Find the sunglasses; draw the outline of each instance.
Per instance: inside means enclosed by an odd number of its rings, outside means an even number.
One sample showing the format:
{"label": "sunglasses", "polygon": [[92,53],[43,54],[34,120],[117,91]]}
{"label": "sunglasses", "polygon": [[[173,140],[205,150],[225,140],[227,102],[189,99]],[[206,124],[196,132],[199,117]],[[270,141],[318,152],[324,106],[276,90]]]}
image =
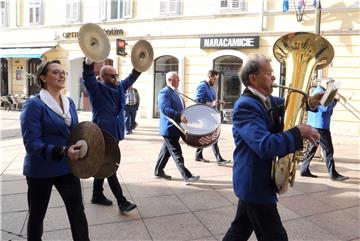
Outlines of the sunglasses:
{"label": "sunglasses", "polygon": [[65,71],[55,70],[50,73],[57,75],[61,75],[61,74],[65,76],[69,75],[67,74],[69,73]]}

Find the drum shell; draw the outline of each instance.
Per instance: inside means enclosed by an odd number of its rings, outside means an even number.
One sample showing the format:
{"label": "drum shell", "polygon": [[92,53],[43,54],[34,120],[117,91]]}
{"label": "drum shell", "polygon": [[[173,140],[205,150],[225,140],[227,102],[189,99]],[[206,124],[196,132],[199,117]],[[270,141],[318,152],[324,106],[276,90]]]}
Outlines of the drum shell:
{"label": "drum shell", "polygon": [[[209,146],[215,143],[218,139],[220,135],[220,129],[221,120],[220,113],[216,110],[209,106],[204,104],[198,104],[187,107],[183,111],[183,113],[187,118],[189,121],[189,116],[187,116],[187,111],[191,108],[195,110],[195,112],[199,111],[200,112],[202,110],[206,112],[211,111],[213,115],[209,117],[211,118],[212,117],[212,121],[215,121],[214,126],[205,133],[199,134],[186,130],[186,125],[182,124],[183,132],[182,138],[185,143],[192,147],[199,148],[204,148]],[[206,116],[205,114],[204,112],[204,116]],[[213,118],[215,116],[217,118]]]}

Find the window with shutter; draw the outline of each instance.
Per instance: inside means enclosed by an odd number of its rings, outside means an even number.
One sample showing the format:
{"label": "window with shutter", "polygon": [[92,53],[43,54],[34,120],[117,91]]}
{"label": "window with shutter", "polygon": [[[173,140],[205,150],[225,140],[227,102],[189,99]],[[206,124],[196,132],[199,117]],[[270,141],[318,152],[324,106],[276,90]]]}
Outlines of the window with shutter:
{"label": "window with shutter", "polygon": [[71,22],[76,22],[81,21],[81,0],[66,0],[66,20],[69,24]]}
{"label": "window with shutter", "polygon": [[0,3],[0,26],[4,26],[3,27],[8,25],[8,5],[6,0],[1,0]]}
{"label": "window with shutter", "polygon": [[160,0],[160,15],[164,16],[173,15],[179,15],[180,13],[180,0]]}
{"label": "window with shutter", "polygon": [[106,20],[107,16],[107,0],[99,0],[99,20]]}
{"label": "window with shutter", "polygon": [[43,19],[43,15],[42,10],[43,6],[42,5],[42,0],[29,0],[29,24],[41,24]]}
{"label": "window with shutter", "polygon": [[246,0],[220,0],[220,10],[227,11],[236,10],[245,11],[246,9]]}
{"label": "window with shutter", "polygon": [[110,9],[110,18],[112,19],[116,19],[131,18],[132,16],[132,0],[111,0]]}

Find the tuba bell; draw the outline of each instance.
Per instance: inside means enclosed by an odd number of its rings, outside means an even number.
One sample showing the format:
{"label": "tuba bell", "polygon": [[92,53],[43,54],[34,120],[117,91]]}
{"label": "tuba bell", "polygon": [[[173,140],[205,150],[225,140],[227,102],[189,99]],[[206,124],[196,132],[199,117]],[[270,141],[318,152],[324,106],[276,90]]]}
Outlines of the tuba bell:
{"label": "tuba bell", "polygon": [[[276,59],[286,67],[286,73],[285,86],[276,85],[276,87],[284,88],[285,105],[284,126],[284,131],[292,128],[302,122],[306,106],[305,104],[311,85],[311,80],[314,70],[323,68],[330,64],[334,56],[334,50],[332,46],[327,40],[320,36],[312,33],[300,32],[293,32],[285,35],[279,38],[275,43],[273,47],[273,53]],[[296,153],[292,153],[282,157],[276,157],[272,163],[272,178],[274,182],[277,193],[282,194],[286,192],[289,184],[293,186],[295,178],[297,159]]]}

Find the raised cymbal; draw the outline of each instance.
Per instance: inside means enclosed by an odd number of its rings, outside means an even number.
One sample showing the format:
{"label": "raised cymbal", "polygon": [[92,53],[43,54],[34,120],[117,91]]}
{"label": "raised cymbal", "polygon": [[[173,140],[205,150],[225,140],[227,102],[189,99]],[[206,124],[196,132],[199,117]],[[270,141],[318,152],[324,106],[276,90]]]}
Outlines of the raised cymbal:
{"label": "raised cymbal", "polygon": [[93,176],[96,178],[106,178],[111,176],[115,174],[118,168],[120,163],[121,155],[120,150],[118,144],[115,140],[109,133],[102,129],[101,129],[105,142],[105,154],[104,161],[98,172]]}
{"label": "raised cymbal", "polygon": [[86,142],[88,149],[84,156],[77,160],[69,160],[69,164],[73,174],[78,177],[85,179],[94,176],[102,165],[104,160],[105,150],[105,143],[103,135],[100,128],[95,124],[89,121],[85,121],[80,123],[71,131],[69,139],[69,145],[72,145],[76,143],[80,140],[84,140]]}
{"label": "raised cymbal", "polygon": [[144,40],[140,40],[135,43],[135,44],[132,49],[131,54],[131,61],[133,66],[136,71],[141,72],[145,72],[152,64],[154,55],[152,46],[151,45],[148,41]]}
{"label": "raised cymbal", "polygon": [[97,62],[101,62],[105,61],[108,57],[111,49],[110,42],[106,34],[102,28],[98,25],[93,23],[86,23],[80,28],[78,37],[79,45],[84,55],[92,61]]}

